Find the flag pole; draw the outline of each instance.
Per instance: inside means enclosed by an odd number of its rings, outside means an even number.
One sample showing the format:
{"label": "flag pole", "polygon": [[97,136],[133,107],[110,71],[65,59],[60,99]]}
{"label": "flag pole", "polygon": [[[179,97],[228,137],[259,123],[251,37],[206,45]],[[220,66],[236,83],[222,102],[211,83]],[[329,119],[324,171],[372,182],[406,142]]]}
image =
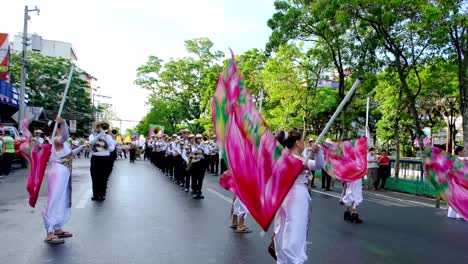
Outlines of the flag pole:
{"label": "flag pole", "polygon": [[[64,91],[59,109],[57,116],[61,116],[66,99],[71,82],[73,73],[75,68],[76,67],[72,64],[68,78],[68,80]],[[54,127],[53,132],[51,137],[52,141],[55,136],[57,129],[58,125],[56,121]]]}
{"label": "flag pole", "polygon": [[316,143],[320,143],[326,134],[336,118],[342,110],[347,102],[348,102],[360,83],[363,79],[364,78],[360,76],[355,82],[342,101],[325,127],[317,139]]}

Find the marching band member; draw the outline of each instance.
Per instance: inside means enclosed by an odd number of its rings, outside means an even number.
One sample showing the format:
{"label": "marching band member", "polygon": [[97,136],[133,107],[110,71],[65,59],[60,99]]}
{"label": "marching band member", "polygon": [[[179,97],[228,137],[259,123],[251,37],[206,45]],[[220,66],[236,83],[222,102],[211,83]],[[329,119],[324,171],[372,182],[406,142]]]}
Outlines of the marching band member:
{"label": "marching band member", "polygon": [[96,121],[93,125],[98,135],[90,135],[89,139],[89,143],[92,147],[92,154],[90,171],[92,180],[93,196],[90,200],[97,201],[95,200],[103,201],[105,200],[107,185],[107,180],[110,174],[111,170],[110,166],[111,166],[110,154],[115,148],[114,141],[111,136],[106,134],[105,130],[109,129],[110,125],[108,121]]}
{"label": "marching band member", "polygon": [[209,143],[210,147],[210,155],[211,153],[210,159],[211,157],[210,164],[210,173],[216,176],[218,175],[219,159],[219,148],[217,143],[216,142],[216,135],[214,135],[210,141]]}
{"label": "marching band member", "polygon": [[189,136],[189,142],[188,146],[184,148],[182,155],[183,158],[187,164],[187,170],[188,172],[186,176],[186,192],[190,185],[190,178],[191,180],[191,186],[194,199],[202,199],[204,198],[201,192],[201,184],[203,179],[204,171],[204,165],[202,160],[204,153],[203,149],[198,146],[195,141],[195,135],[191,134]]}

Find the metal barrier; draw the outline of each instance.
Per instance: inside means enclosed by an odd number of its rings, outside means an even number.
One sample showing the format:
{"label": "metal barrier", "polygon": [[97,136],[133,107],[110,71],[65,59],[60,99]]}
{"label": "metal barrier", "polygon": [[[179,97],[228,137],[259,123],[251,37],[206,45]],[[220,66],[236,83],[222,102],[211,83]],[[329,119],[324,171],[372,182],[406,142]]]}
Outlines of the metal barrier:
{"label": "metal barrier", "polygon": [[[418,180],[416,181],[423,182],[424,180],[424,165],[421,159],[416,159],[404,158],[400,160],[399,175],[399,179]],[[390,177],[395,177],[395,159],[390,159]]]}

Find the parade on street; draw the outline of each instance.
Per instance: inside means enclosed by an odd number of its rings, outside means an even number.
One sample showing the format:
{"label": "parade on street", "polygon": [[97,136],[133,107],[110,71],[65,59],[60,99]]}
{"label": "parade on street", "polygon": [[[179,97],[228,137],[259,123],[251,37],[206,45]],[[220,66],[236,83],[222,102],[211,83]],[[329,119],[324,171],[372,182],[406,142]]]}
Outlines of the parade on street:
{"label": "parade on street", "polygon": [[0,263],[23,264],[51,263],[62,264],[219,264],[313,264],[398,264],[468,263],[468,30],[466,1],[392,1],[374,0],[344,1],[319,0],[231,1],[219,0],[181,1],[62,1],[29,0],[0,3],[0,178]]}

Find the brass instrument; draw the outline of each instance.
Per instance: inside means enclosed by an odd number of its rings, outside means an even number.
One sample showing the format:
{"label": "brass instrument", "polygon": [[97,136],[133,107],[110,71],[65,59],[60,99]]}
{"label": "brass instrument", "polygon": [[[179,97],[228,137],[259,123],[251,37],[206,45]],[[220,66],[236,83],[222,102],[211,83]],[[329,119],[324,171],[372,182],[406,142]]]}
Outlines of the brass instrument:
{"label": "brass instrument", "polygon": [[158,127],[156,127],[156,129],[155,127],[153,131],[155,135],[159,135],[157,134],[162,130]]}
{"label": "brass instrument", "polygon": [[101,125],[102,130],[107,131],[109,128],[109,124],[105,123]]}
{"label": "brass instrument", "polygon": [[114,129],[111,130],[111,134],[114,136],[116,136],[118,134],[118,130],[114,128]]}

